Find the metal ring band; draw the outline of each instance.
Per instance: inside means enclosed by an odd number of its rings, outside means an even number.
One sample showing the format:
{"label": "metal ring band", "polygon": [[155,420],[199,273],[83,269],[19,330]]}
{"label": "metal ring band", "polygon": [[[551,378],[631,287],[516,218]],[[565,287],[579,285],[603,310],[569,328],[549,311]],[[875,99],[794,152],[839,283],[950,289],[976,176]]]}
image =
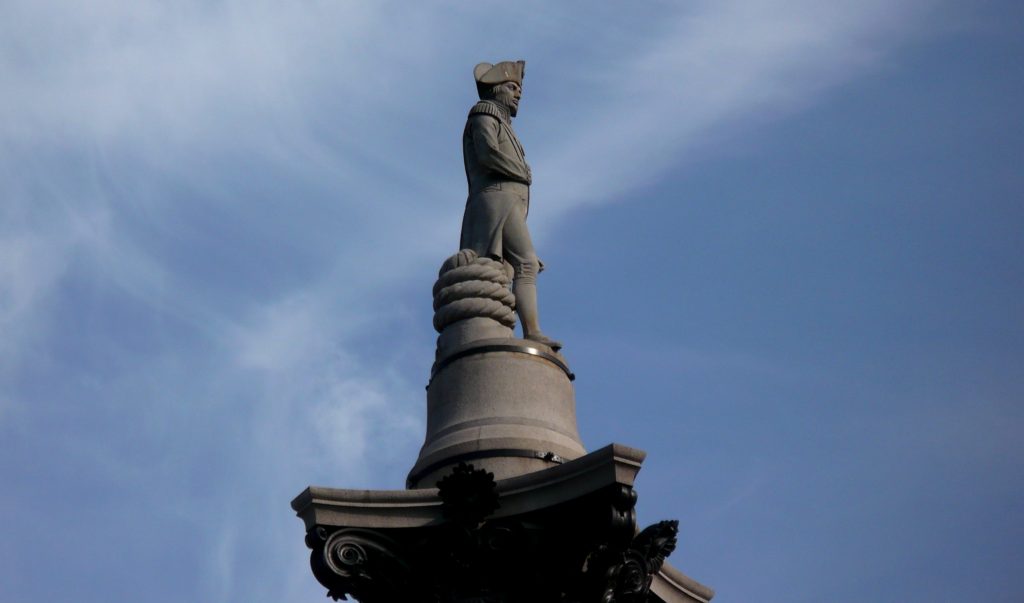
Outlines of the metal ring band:
{"label": "metal ring band", "polygon": [[[564,362],[553,354],[544,351],[536,347],[516,344],[490,344],[481,346],[469,348],[443,358],[434,364],[431,371],[430,382],[444,368],[456,360],[477,354],[502,351],[527,354],[543,358],[553,363],[564,372],[571,382],[575,380],[575,376]],[[428,381],[428,389],[430,384]]]}

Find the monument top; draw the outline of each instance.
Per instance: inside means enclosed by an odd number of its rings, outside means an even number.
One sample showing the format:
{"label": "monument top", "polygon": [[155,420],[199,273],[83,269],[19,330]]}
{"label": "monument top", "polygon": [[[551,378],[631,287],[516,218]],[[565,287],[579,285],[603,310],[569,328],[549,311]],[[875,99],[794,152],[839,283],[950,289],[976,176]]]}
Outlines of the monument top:
{"label": "monument top", "polygon": [[[668,519],[638,530],[633,481],[646,454],[636,449],[614,444],[588,454],[578,434],[573,374],[556,341],[543,334],[538,322],[536,279],[543,268],[526,225],[533,176],[511,122],[518,112],[525,61],[479,63],[473,71],[480,99],[470,110],[462,137],[468,192],[458,251],[444,261],[433,288],[434,328],[440,333],[427,391],[427,415],[425,441],[403,491],[373,491],[310,487],[291,503],[305,523],[311,570],[335,601],[353,596],[364,603],[404,601],[411,603],[523,603],[528,602],[708,603],[715,592],[665,563],[677,544],[678,522]],[[521,324],[522,338],[515,337],[516,316]]]}
{"label": "monument top", "polygon": [[460,237],[460,249],[472,251],[482,258],[488,258],[508,264],[512,269],[515,312],[519,319],[524,338],[547,346],[556,351],[562,347],[561,343],[545,335],[540,328],[537,299],[536,278],[544,267],[536,253],[526,222],[529,211],[532,171],[525,158],[525,151],[511,125],[511,119],[517,116],[522,90],[525,61],[504,61],[496,64],[480,63],[473,69],[480,100],[470,109],[463,135],[463,154],[468,190]]}

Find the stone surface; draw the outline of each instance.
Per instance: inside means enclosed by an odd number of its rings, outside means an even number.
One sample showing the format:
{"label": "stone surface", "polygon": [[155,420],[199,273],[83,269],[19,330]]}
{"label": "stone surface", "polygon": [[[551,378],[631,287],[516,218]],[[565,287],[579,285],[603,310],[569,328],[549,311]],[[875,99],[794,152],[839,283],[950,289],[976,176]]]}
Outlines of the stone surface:
{"label": "stone surface", "polygon": [[586,454],[578,433],[571,371],[562,356],[532,341],[510,338],[481,340],[445,349],[435,362],[434,373],[427,389],[427,425],[425,441],[416,464],[410,472],[407,484],[410,488],[430,486],[453,466],[461,462],[471,462],[492,472],[500,479],[544,469]]}
{"label": "stone surface", "polygon": [[437,345],[439,352],[443,350],[449,350],[482,340],[502,339],[509,340],[514,338],[514,330],[491,319],[479,317],[474,317],[461,320],[449,326],[439,335]]}

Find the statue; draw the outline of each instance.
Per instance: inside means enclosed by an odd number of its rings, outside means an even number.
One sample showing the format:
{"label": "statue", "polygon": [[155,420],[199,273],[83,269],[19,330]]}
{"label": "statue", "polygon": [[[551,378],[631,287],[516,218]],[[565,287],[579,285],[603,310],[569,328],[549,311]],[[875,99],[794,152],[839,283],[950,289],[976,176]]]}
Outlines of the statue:
{"label": "statue", "polygon": [[[309,486],[291,504],[304,522],[312,572],[334,601],[352,597],[366,603],[552,603],[709,603],[714,592],[665,563],[677,544],[678,521],[663,521],[638,532],[634,479],[647,453],[618,443],[588,453],[579,436],[572,372],[557,342],[542,334],[538,324],[535,280],[543,265],[537,257],[526,224],[532,176],[511,123],[520,101],[524,62],[476,65],[474,73],[481,101],[470,109],[462,141],[469,192],[462,225],[460,249],[442,262],[432,292],[437,345],[426,389],[426,432],[420,452],[406,479],[406,490],[354,490]],[[514,337],[517,313],[525,339]]]}
{"label": "statue", "polygon": [[536,276],[544,268],[535,252],[526,223],[529,206],[529,193],[532,177],[522,146],[511,126],[511,119],[516,116],[521,95],[525,61],[505,61],[497,64],[481,63],[473,69],[480,101],[470,109],[463,137],[463,153],[469,191],[462,224],[460,248],[472,250],[479,256],[507,262],[513,269],[513,295],[524,338],[546,345],[557,351],[563,344],[544,335],[540,329],[537,305]]}

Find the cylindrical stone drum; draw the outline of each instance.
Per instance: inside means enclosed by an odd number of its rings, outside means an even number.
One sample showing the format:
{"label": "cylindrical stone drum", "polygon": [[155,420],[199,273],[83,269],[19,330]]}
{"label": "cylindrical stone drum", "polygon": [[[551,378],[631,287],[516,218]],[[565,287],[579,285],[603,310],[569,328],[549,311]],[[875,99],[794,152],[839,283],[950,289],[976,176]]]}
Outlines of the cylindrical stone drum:
{"label": "cylindrical stone drum", "polygon": [[427,419],[426,438],[418,459],[407,479],[407,488],[430,488],[461,461],[492,472],[497,480],[545,469],[587,454],[578,435],[572,374],[563,358],[546,347],[527,340],[501,338],[477,341],[445,351],[435,363],[427,390]]}

